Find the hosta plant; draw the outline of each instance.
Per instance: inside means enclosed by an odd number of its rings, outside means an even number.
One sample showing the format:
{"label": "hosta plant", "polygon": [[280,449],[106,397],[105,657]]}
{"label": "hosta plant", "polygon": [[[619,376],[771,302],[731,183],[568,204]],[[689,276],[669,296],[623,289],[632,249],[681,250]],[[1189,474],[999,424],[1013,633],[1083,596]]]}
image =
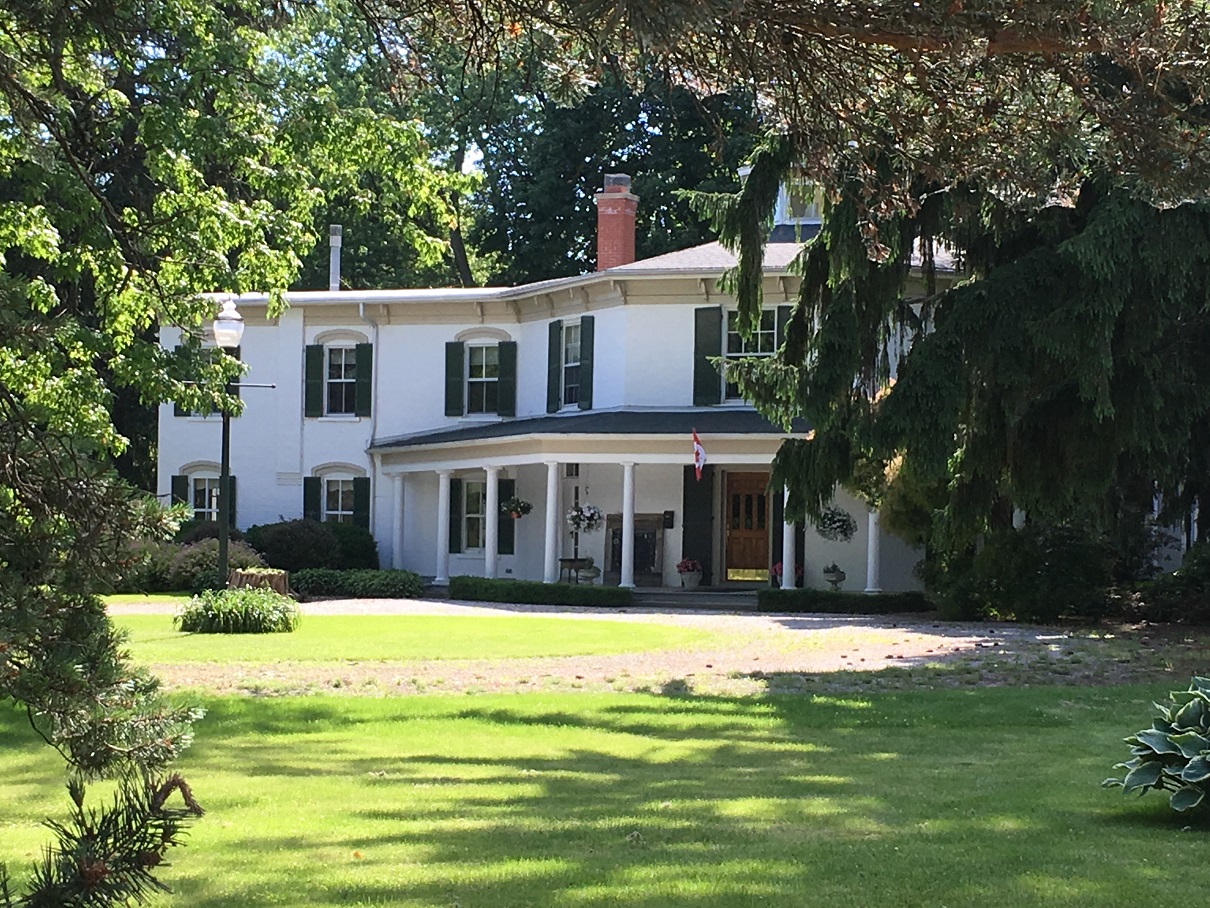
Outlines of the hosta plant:
{"label": "hosta plant", "polygon": [[1125,739],[1134,757],[1127,762],[1117,764],[1115,768],[1128,770],[1124,778],[1105,779],[1104,787],[1122,787],[1126,793],[1137,790],[1142,794],[1151,789],[1171,791],[1170,806],[1179,811],[1189,810],[1201,804],[1210,784],[1210,679],[1195,677],[1187,691],[1171,692],[1168,705],[1154,704],[1161,714],[1152,720],[1152,726]]}

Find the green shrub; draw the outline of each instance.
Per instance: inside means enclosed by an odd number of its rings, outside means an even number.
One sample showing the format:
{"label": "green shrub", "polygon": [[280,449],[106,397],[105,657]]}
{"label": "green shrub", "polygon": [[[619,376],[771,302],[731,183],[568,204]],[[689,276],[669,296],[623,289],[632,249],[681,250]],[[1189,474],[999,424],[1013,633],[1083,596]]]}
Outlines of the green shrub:
{"label": "green shrub", "polygon": [[247,533],[247,541],[262,555],[269,566],[293,572],[309,568],[335,568],[339,566],[339,543],[329,524],[307,519],[300,519],[250,527]]}
{"label": "green shrub", "polygon": [[547,604],[577,606],[623,607],[632,604],[632,591],[627,588],[586,585],[548,584],[540,582],[503,579],[490,579],[468,576],[450,577],[449,594],[452,599],[527,604]]}
{"label": "green shrub", "polygon": [[[197,518],[196,517],[182,523],[174,536],[174,541],[181,545],[187,545],[206,539],[217,538],[219,533],[219,525],[217,521]],[[244,534],[234,527],[229,527],[229,539],[239,541],[244,540]]]}
{"label": "green shrub", "polygon": [[360,569],[377,570],[379,566],[377,543],[369,530],[351,523],[331,523],[325,524],[334,535],[337,542],[338,554],[337,563],[333,566],[345,570],[356,570]]}
{"label": "green shrub", "polygon": [[933,605],[922,592],[883,593],[871,594],[803,588],[788,590],[776,588],[758,589],[757,597],[759,610],[769,612],[813,612],[833,614],[888,614],[926,612],[933,610]]}
{"label": "green shrub", "polygon": [[240,589],[236,590],[209,590],[196,595],[174,618],[174,623],[182,632],[248,634],[293,632],[299,624],[300,614],[296,604],[290,598],[266,589]]}
{"label": "green shrub", "polygon": [[982,549],[972,557],[951,559],[948,571],[940,576],[940,613],[946,617],[1011,619],[1047,623],[1064,617],[1097,618],[1106,614],[1111,576],[1112,554],[1104,543],[1067,527],[1030,527],[1020,530],[1005,530],[989,534]]}
{"label": "green shrub", "polygon": [[114,580],[112,591],[120,593],[145,593],[166,592],[172,590],[171,581],[172,564],[181,547],[172,543],[153,540],[138,540],[130,544],[130,560]]}
{"label": "green shrub", "polygon": [[[206,539],[180,548],[173,559],[169,575],[170,589],[198,591],[223,586],[226,578],[218,577],[218,539]],[[228,544],[228,563],[230,569],[240,569],[252,567],[264,567],[265,563],[261,556],[245,542],[234,541]]]}
{"label": "green shrub", "polygon": [[420,576],[410,571],[402,570],[340,570],[325,568],[313,568],[292,572],[289,579],[292,591],[303,596],[338,596],[354,598],[415,598],[423,593],[425,585]]}
{"label": "green shrub", "polygon": [[1189,548],[1178,571],[1139,585],[1137,599],[1132,617],[1152,621],[1203,624],[1210,623],[1210,541],[1202,541]]}
{"label": "green shrub", "polygon": [[1124,777],[1104,780],[1103,787],[1122,787],[1125,794],[1136,790],[1143,794],[1150,789],[1171,791],[1170,806],[1179,811],[1188,810],[1201,804],[1210,784],[1210,679],[1194,677],[1187,691],[1172,692],[1166,705],[1154,704],[1161,711],[1149,727],[1125,739],[1131,749],[1132,759],[1113,768],[1128,770]]}

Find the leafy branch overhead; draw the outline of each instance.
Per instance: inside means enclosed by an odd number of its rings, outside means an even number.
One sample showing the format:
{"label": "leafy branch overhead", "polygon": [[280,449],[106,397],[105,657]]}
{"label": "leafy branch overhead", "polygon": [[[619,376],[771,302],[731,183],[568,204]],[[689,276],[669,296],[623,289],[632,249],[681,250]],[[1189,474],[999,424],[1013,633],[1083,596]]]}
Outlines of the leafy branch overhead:
{"label": "leafy branch overhead", "polygon": [[[858,178],[872,193],[867,203],[874,218],[906,200],[913,175],[950,187],[966,180],[999,187],[1007,197],[1041,200],[1075,189],[1089,172],[1110,172],[1169,202],[1204,194],[1208,179],[1210,108],[1206,102],[1210,63],[1203,51],[1210,28],[1210,9],[1200,3],[1059,0],[1007,3],[996,0],[930,0],[909,4],[888,0],[722,3],[700,0],[639,4],[592,0],[460,0],[437,7],[408,0],[357,0],[411,75],[422,74],[425,56],[417,47],[445,44],[463,48],[469,68],[497,65],[523,46],[543,46],[548,77],[556,83],[576,76],[590,84],[611,68],[637,74],[658,68],[705,94],[741,87],[755,92],[771,124],[797,140],[805,175],[825,183]],[[866,169],[874,148],[890,154],[894,181]]]}

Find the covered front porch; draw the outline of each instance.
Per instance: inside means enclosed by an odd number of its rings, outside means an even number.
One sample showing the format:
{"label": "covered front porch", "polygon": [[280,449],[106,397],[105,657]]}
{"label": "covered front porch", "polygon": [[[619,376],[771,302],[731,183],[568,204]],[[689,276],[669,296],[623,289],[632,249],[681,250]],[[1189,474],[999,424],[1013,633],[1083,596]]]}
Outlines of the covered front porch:
{"label": "covered front porch", "polygon": [[[705,585],[734,587],[768,582],[769,524],[774,510],[765,499],[768,467],[785,435],[749,410],[724,413],[599,413],[478,425],[379,443],[372,448],[379,482],[390,490],[389,506],[380,508],[376,530],[391,537],[391,564],[431,575],[439,585],[456,573],[554,582],[569,579],[568,560],[592,558],[601,582],[624,586],[679,587],[677,565],[684,557],[702,562]],[[764,535],[766,544],[741,576],[735,571],[744,549],[724,521],[725,476],[760,477],[760,488],[738,519],[751,525],[738,531]],[[567,511],[576,504],[597,506],[602,512],[601,526],[589,532],[573,532],[566,521]],[[699,481],[692,467],[691,431],[695,426],[711,460]],[[517,520],[501,513],[500,504],[514,495],[533,503],[532,513]]]}

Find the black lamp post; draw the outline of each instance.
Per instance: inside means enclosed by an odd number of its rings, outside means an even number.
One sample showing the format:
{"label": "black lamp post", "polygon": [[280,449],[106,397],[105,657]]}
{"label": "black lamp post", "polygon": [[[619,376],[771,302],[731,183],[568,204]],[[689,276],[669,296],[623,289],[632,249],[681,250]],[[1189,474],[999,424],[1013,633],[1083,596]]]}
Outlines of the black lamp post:
{"label": "black lamp post", "polygon": [[[227,584],[230,517],[230,414],[225,405],[222,409],[222,431],[218,510],[219,534],[218,569],[220,581],[225,589]],[[244,329],[243,317],[238,313],[233,299],[228,298],[224,302],[220,312],[213,322],[213,333],[216,346],[226,351],[238,348]],[[230,394],[232,387],[229,382],[225,391]]]}

